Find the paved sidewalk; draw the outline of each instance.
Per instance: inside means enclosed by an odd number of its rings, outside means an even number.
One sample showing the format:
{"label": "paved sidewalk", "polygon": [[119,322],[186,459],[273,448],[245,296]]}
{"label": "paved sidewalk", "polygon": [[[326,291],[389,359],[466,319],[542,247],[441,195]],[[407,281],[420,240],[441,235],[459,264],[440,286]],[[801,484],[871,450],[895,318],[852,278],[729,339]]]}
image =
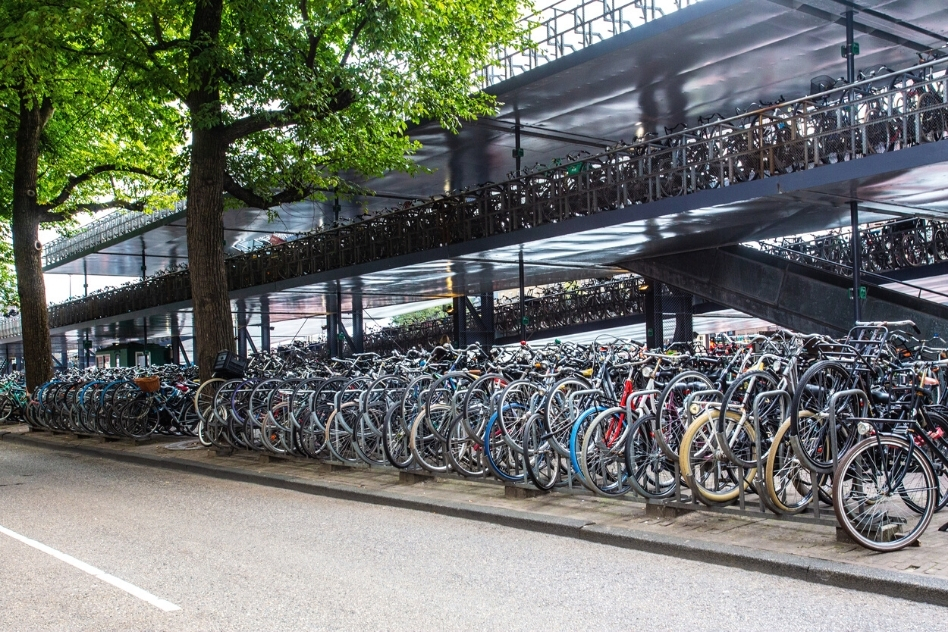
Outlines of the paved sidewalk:
{"label": "paved sidewalk", "polygon": [[835,527],[697,510],[675,516],[647,515],[644,502],[628,499],[603,499],[587,493],[551,493],[523,499],[524,491],[488,481],[402,476],[395,469],[340,466],[310,461],[261,458],[258,453],[238,453],[222,457],[205,448],[195,449],[196,442],[164,437],[140,445],[129,441],[104,442],[95,438],[78,438],[72,435],[29,431],[25,426],[0,427],[0,440],[47,448],[77,451],[92,455],[338,497],[442,513],[733,566],[941,604],[948,603],[948,535],[936,530],[948,517],[937,516],[921,540],[921,546],[886,554],[873,553],[852,543],[838,541]]}

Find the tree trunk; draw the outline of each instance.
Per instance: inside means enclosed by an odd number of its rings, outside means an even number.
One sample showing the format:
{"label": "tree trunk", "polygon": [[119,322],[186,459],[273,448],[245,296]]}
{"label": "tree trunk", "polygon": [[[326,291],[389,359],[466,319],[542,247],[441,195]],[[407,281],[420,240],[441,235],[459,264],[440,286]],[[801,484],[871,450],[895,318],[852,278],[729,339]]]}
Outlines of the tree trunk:
{"label": "tree trunk", "polygon": [[36,197],[41,134],[53,110],[48,99],[39,104],[25,100],[21,103],[19,126],[16,138],[16,152],[14,176],[12,235],[20,307],[27,389],[31,391],[37,386],[51,379],[53,374],[51,342],[49,332],[48,315],[41,251],[38,240],[39,214]]}
{"label": "tree trunk", "polygon": [[232,319],[224,261],[223,200],[223,184],[225,165],[225,150],[216,129],[193,131],[187,207],[187,235],[189,267],[194,308],[193,315],[196,352],[202,380],[210,379],[213,369],[214,358],[219,351],[226,349],[235,350]]}
{"label": "tree trunk", "polygon": [[192,43],[189,83],[194,87],[188,96],[187,103],[191,116],[192,141],[187,206],[187,234],[189,267],[192,291],[195,344],[201,380],[211,378],[216,353],[225,349],[235,351],[235,346],[226,272],[224,264],[223,199],[227,144],[222,133],[220,97],[217,85],[218,68],[203,54],[210,50],[212,58],[218,44],[224,0],[205,0],[196,4],[190,37]]}

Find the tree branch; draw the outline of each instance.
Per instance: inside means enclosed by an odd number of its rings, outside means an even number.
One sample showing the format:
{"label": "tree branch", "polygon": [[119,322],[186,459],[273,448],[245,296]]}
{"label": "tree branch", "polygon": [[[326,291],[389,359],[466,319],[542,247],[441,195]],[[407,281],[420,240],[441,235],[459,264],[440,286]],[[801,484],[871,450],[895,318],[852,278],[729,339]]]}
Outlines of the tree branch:
{"label": "tree branch", "polygon": [[[270,110],[252,114],[228,124],[222,132],[228,145],[239,139],[261,131],[292,126],[298,122],[300,114],[307,111],[314,112],[319,112],[320,108],[313,106],[293,106],[278,110]],[[319,116],[324,117],[329,114],[339,112],[345,109],[355,102],[355,96],[349,89],[341,89],[334,96],[328,107]]]}
{"label": "tree branch", "polygon": [[369,15],[366,15],[353,31],[352,35],[348,43],[343,56],[340,62],[340,68],[345,67],[349,56],[352,52],[357,39],[361,32],[369,22]]}
{"label": "tree branch", "polygon": [[55,110],[52,100],[49,96],[44,96],[40,108],[39,114],[40,116],[39,129],[44,130]]}
{"label": "tree branch", "polygon": [[315,58],[320,41],[325,30],[325,26],[321,28],[318,34],[314,33],[310,24],[310,20],[307,0],[300,0],[300,8],[301,16],[304,22],[305,28],[308,38],[308,50],[305,62],[306,67],[312,70],[315,62]]}
{"label": "tree branch", "polygon": [[316,189],[310,186],[306,186],[284,190],[269,198],[265,198],[251,190],[237,183],[229,172],[224,173],[224,190],[228,193],[248,206],[265,210],[284,204],[300,201],[312,194]]}
{"label": "tree branch", "polygon": [[143,211],[145,207],[144,201],[131,201],[117,198],[101,203],[88,203],[78,205],[67,212],[58,213],[43,209],[38,216],[39,223],[56,223],[66,221],[72,218],[77,212],[97,212],[107,210],[120,208],[135,211]]}
{"label": "tree branch", "polygon": [[65,203],[69,198],[77,186],[103,173],[120,171],[121,172],[135,173],[153,178],[157,177],[144,169],[133,167],[124,167],[112,164],[106,164],[97,166],[82,174],[69,177],[66,184],[58,196],[48,203],[37,205],[39,212],[47,212]]}

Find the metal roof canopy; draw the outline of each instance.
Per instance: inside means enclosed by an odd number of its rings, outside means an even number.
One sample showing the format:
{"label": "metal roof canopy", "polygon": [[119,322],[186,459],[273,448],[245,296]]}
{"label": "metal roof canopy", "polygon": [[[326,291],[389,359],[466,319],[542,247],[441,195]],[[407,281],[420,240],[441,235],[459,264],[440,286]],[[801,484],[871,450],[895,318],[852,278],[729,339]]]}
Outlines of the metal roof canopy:
{"label": "metal roof canopy", "polygon": [[[455,137],[432,122],[415,127],[410,134],[424,145],[416,159],[434,173],[412,177],[394,173],[366,184],[383,195],[343,203],[342,218],[361,214],[363,203],[371,210],[394,206],[402,198],[423,198],[449,189],[489,181],[502,181],[513,168],[514,123],[520,121],[525,166],[544,162],[584,149],[594,151],[621,139],[630,140],[642,131],[654,131],[716,112],[729,115],[756,102],[807,95],[812,77],[823,75],[840,76],[846,69],[839,53],[845,30],[835,22],[845,8],[845,0],[707,0],[559,59],[490,88],[503,104],[497,117],[469,124]],[[151,272],[187,261],[185,223],[182,219],[49,270],[58,273],[96,275],[141,276],[143,252],[147,272]],[[266,211],[249,208],[225,213],[225,236],[229,247],[273,234],[305,232],[333,220],[331,200],[284,205],[272,223]],[[857,41],[861,42],[860,68],[903,67],[915,61],[915,50],[940,45],[944,42],[862,12],[857,15]],[[948,6],[937,7],[925,0],[868,0],[859,5],[899,20],[925,25],[928,31],[948,36]]]}

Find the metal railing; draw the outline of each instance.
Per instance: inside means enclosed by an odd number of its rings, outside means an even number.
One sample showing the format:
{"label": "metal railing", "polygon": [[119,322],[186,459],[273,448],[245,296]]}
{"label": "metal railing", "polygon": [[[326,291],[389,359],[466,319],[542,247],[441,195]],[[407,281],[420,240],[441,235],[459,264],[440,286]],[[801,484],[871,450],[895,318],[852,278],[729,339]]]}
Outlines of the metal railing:
{"label": "metal railing", "polygon": [[[560,283],[532,288],[524,303],[529,338],[557,328],[599,322],[644,313],[644,291],[640,289],[642,278],[632,275],[623,275],[606,281],[594,279],[580,282]],[[438,344],[444,336],[453,337],[453,319],[446,316],[404,326],[391,326],[365,332],[365,347],[367,351],[384,352],[394,349],[407,349],[414,346],[427,347]],[[494,308],[495,339],[519,335],[520,315],[518,298],[503,298],[496,302]]]}
{"label": "metal railing", "polygon": [[[910,218],[866,225],[860,229],[860,253],[861,271],[872,273],[885,272],[929,265],[948,261],[948,223],[920,218]],[[852,276],[852,234],[850,229],[841,229],[807,239],[797,236],[760,242],[757,246],[763,251],[843,276]]]}
{"label": "metal railing", "polygon": [[47,268],[94,250],[96,248],[163,222],[174,216],[184,213],[184,207],[182,203],[174,208],[145,212],[118,211],[110,213],[82,227],[80,232],[72,236],[55,239],[46,244],[43,249],[43,267]]}
{"label": "metal railing", "polygon": [[[311,234],[290,242],[227,258],[228,290],[240,290],[410,254],[422,253],[447,246],[516,232],[594,214],[800,170],[821,168],[838,162],[942,140],[948,131],[948,84],[944,71],[948,60],[939,60],[801,99],[768,106],[749,113],[627,145],[619,145],[595,156],[570,159],[498,184],[490,183],[387,211],[365,220]],[[188,271],[164,275],[52,307],[49,321],[54,328],[191,299]]]}
{"label": "metal railing", "polygon": [[21,324],[21,318],[18,314],[14,316],[4,317],[0,317],[0,340],[7,338],[19,337],[22,331]]}
{"label": "metal railing", "polygon": [[698,3],[701,0],[559,0],[538,10],[523,20],[531,25],[530,38],[534,46],[528,50],[512,49],[499,50],[496,54],[497,62],[484,68],[479,74],[481,88],[486,88],[624,32],[628,31],[685,7]]}

